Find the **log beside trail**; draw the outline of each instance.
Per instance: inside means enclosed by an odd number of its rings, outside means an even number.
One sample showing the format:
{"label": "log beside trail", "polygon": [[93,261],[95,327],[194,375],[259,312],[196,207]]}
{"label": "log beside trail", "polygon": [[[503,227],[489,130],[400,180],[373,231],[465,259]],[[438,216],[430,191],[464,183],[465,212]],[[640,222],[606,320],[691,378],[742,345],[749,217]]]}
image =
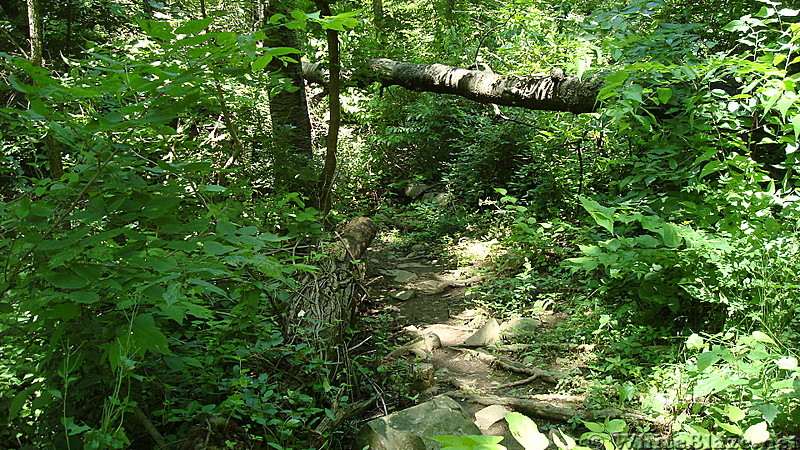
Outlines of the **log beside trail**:
{"label": "log beside trail", "polygon": [[298,288],[290,302],[290,309],[286,317],[285,328],[291,341],[305,340],[315,347],[329,349],[343,342],[346,329],[352,325],[355,315],[357,302],[364,293],[361,283],[363,276],[363,269],[357,261],[361,258],[374,238],[378,227],[367,217],[358,217],[346,224],[336,235],[335,241],[324,247],[322,258],[314,264],[319,268],[319,272],[307,274],[299,283]]}

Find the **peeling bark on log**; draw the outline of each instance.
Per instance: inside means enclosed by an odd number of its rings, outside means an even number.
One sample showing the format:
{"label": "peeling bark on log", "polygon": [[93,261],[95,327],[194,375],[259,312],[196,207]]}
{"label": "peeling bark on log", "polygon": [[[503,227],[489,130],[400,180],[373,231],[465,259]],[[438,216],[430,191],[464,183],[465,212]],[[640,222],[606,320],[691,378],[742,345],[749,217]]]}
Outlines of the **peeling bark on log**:
{"label": "peeling bark on log", "polygon": [[628,423],[641,422],[646,422],[662,429],[667,425],[636,411],[621,411],[617,409],[587,410],[564,406],[555,405],[550,403],[515,397],[505,397],[458,391],[454,391],[443,394],[455,399],[461,399],[485,406],[500,405],[529,416],[564,422],[568,422],[574,418],[592,421],[601,421],[607,418],[624,418]]}
{"label": "peeling bark on log", "polygon": [[580,418],[588,420],[593,420],[625,416],[615,409],[610,409],[594,411],[581,410],[567,406],[559,406],[548,403],[521,398],[509,397],[502,397],[491,395],[484,395],[461,392],[451,392],[444,395],[465,400],[486,406],[500,405],[524,414],[530,416],[563,422],[567,422],[574,418]]}
{"label": "peeling bark on log", "polygon": [[332,347],[342,342],[347,327],[352,325],[357,300],[361,294],[362,290],[360,283],[363,278],[362,266],[353,262],[361,258],[374,238],[377,228],[369,218],[360,217],[351,221],[338,233],[336,241],[327,247],[325,257],[316,264],[320,269],[320,273],[308,274],[302,282],[291,302],[290,309],[286,317],[286,328],[291,338],[308,340],[317,346]]}
{"label": "peeling bark on log", "polygon": [[[583,79],[573,76],[565,76],[562,71],[554,70],[550,75],[510,76],[503,76],[487,71],[473,70],[438,64],[419,64],[396,61],[384,58],[377,58],[369,62],[369,71],[360,71],[351,74],[350,78],[355,80],[356,85],[363,86],[372,82],[379,82],[385,86],[397,85],[412,90],[456,95],[482,103],[520,107],[533,110],[563,111],[577,113],[593,112],[596,108],[596,97],[602,81],[596,78]],[[328,76],[324,67],[318,64],[303,64],[303,74],[307,81],[326,85]]]}

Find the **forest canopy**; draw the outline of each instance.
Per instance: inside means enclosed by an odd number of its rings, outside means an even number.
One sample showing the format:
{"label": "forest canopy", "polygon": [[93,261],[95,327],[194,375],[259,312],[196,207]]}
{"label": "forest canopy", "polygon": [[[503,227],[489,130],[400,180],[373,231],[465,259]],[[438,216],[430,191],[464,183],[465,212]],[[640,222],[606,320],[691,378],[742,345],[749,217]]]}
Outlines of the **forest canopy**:
{"label": "forest canopy", "polygon": [[[750,448],[754,445],[796,445],[800,429],[800,210],[797,163],[800,128],[800,10],[790,1],[566,0],[478,0],[150,1],[0,0],[0,448],[355,448],[372,421],[444,393],[464,405],[501,406],[535,419],[548,435],[513,412],[502,422],[526,448],[628,448],[636,443]],[[419,435],[419,442],[450,448],[504,448],[493,437],[444,431],[444,436]],[[485,364],[486,385],[470,386],[440,358],[457,354]],[[476,334],[456,342],[420,332],[430,326]],[[521,323],[519,330],[482,342],[487,329]],[[554,399],[577,399],[566,407]]]}

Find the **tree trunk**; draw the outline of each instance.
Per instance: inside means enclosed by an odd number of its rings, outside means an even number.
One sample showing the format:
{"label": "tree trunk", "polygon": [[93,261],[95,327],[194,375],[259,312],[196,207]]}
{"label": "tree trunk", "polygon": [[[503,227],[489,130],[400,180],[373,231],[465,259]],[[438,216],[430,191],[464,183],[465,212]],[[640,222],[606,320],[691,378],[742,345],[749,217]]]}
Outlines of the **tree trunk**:
{"label": "tree trunk", "polygon": [[[350,77],[357,85],[364,86],[374,82],[379,82],[385,86],[397,85],[411,90],[458,95],[481,103],[520,107],[528,109],[572,112],[577,114],[595,111],[597,94],[602,81],[596,78],[583,79],[573,76],[566,76],[560,71],[553,71],[550,75],[510,76],[503,76],[486,71],[472,70],[437,64],[419,64],[395,61],[383,58],[370,60],[368,70],[362,70],[352,73]],[[303,64],[303,72],[307,81],[325,84],[328,79],[328,72],[318,64]]]}
{"label": "tree trunk", "polygon": [[[41,11],[39,7],[38,0],[27,0],[28,18],[30,46],[30,61],[35,67],[43,67],[43,41],[42,20]],[[63,167],[63,163],[60,145],[52,135],[52,131],[48,130],[43,143],[45,155],[48,161],[49,173],[50,177],[54,180],[60,179],[64,172]]]}
{"label": "tree trunk", "polygon": [[[331,29],[325,29],[328,48],[329,60],[328,80],[329,120],[326,141],[326,154],[320,182],[321,186],[319,196],[319,209],[326,215],[331,209],[333,184],[337,165],[338,139],[341,117],[340,89],[341,85],[340,78],[340,52],[338,31]],[[318,4],[323,14],[327,16],[332,16],[330,5],[323,0],[319,0]]]}
{"label": "tree trunk", "polygon": [[[287,82],[288,86],[270,94],[269,104],[274,145],[274,155],[275,161],[273,169],[276,190],[282,192],[297,191],[307,196],[312,195],[315,176],[313,172],[312,155],[311,125],[309,117],[304,82],[300,63],[285,62],[275,57],[269,64],[269,70]],[[286,47],[299,48],[295,31],[281,26],[270,25],[266,28],[267,36],[265,44],[269,47]],[[265,14],[267,18],[279,13],[286,13],[278,2],[271,0],[266,5]]]}
{"label": "tree trunk", "polygon": [[293,340],[305,340],[316,346],[325,346],[319,350],[327,351],[342,343],[347,327],[353,325],[356,303],[362,292],[360,284],[363,274],[359,265],[354,262],[362,257],[375,235],[377,228],[369,218],[359,217],[348,223],[341,231],[336,242],[327,247],[325,256],[316,265],[321,269],[319,273],[309,275],[301,282],[300,287],[291,302],[290,309],[286,316],[286,329]]}
{"label": "tree trunk", "polygon": [[42,22],[41,12],[38,4],[38,0],[27,0],[28,19],[30,46],[30,60],[33,65],[40,68],[43,64]]}
{"label": "tree trunk", "polygon": [[383,0],[372,0],[373,19],[373,23],[376,29],[381,30],[384,28],[384,11]]}

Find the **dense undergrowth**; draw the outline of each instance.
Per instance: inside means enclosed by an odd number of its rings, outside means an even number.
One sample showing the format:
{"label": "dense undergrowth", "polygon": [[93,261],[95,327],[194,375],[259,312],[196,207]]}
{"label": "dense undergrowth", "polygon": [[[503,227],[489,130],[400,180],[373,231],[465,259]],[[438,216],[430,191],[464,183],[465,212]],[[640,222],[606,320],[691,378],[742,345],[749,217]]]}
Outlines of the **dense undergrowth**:
{"label": "dense undergrowth", "polygon": [[[693,442],[746,444],[795,436],[800,432],[800,281],[796,158],[800,123],[797,83],[798,12],[772,1],[736,3],[724,12],[703,3],[673,15],[675,2],[586,2],[582,5],[499,4],[486,1],[470,9],[455,2],[415,2],[387,6],[384,28],[379,33],[346,17],[330,20],[302,12],[273,20],[293,29],[312,29],[303,50],[318,51],[318,25],[356,28],[342,37],[347,57],[389,56],[530,73],[561,67],[574,74],[603,77],[599,112],[579,115],[494,108],[464,100],[389,88],[351,95],[346,101],[335,209],[325,219],[301,197],[272,190],[280,162],[266,126],[267,108],[259,93],[280,91],[283,82],[264,69],[271,60],[296,56],[294,49],[262,46],[263,32],[229,32],[218,17],[193,21],[177,7],[159,9],[161,15],[87,43],[79,56],[62,58],[59,72],[37,67],[18,55],[0,54],[2,161],[0,195],[0,412],[0,447],[137,448],[191,440],[193,430],[228,426],[214,445],[290,448],[348,445],[347,425],[328,426],[342,409],[372,396],[375,385],[398,385],[404,375],[382,371],[368,353],[352,355],[351,365],[325,359],[312,342],[294,339],[285,312],[301,278],[314,272],[324,228],[355,214],[370,214],[380,221],[399,217],[413,225],[406,239],[443,248],[464,236],[499,239],[504,252],[496,256],[491,280],[473,293],[483,308],[500,317],[546,310],[564,314],[559,326],[534,338],[556,343],[597,345],[589,371],[562,392],[590,392],[591,406],[633,409],[649,416],[653,422],[589,425],[594,437],[624,447],[622,432],[649,432]],[[399,192],[409,181],[431,183],[449,192],[453,202],[404,204]],[[45,149],[63,149],[65,173],[50,176]]]}

